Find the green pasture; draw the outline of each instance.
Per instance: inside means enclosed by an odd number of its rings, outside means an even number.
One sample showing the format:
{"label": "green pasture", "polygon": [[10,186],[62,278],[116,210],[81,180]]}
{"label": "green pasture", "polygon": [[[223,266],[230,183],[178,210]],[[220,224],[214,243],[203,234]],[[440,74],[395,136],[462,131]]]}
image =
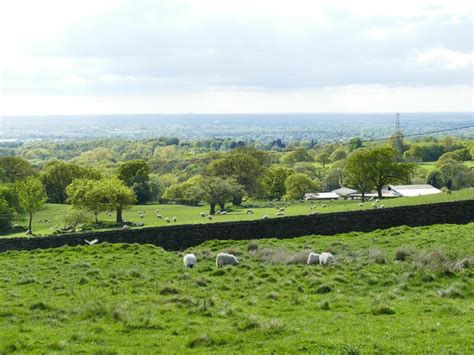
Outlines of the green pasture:
{"label": "green pasture", "polygon": [[[170,224],[213,223],[217,222],[250,220],[261,219],[265,214],[270,218],[278,218],[276,206],[285,207],[284,216],[308,215],[314,211],[320,213],[341,212],[368,209],[372,209],[372,202],[368,201],[361,206],[359,200],[337,200],[335,201],[318,201],[295,202],[289,205],[282,202],[273,202],[272,206],[269,201],[247,201],[243,207],[238,208],[228,205],[229,211],[227,215],[218,215],[212,216],[212,220],[200,216],[200,212],[209,213],[209,207],[204,205],[195,207],[180,205],[146,205],[134,206],[128,210],[124,211],[124,219],[131,222],[143,222],[145,227],[159,226],[166,225],[166,216],[171,220]],[[460,191],[453,191],[451,195],[444,193],[426,196],[385,199],[380,202],[378,206],[382,205],[386,208],[401,206],[453,201],[470,199],[474,199],[474,189],[465,189]],[[49,204],[41,211],[34,216],[33,225],[33,230],[36,235],[46,235],[51,234],[57,229],[62,227],[62,216],[70,210],[72,206],[66,205]],[[107,222],[111,225],[102,228],[113,228],[112,223],[115,219],[114,213],[110,216],[104,213],[99,216],[100,221]],[[254,211],[254,215],[245,213],[249,207]],[[24,233],[8,234],[14,236],[24,235]],[[16,222],[25,225],[25,220]],[[161,215],[163,219],[157,219],[157,214]],[[173,222],[173,217],[176,217],[176,222]]]}
{"label": "green pasture", "polygon": [[[334,353],[342,354],[377,353],[449,353],[470,354],[474,353],[474,275],[472,267],[474,260],[474,224],[464,225],[441,225],[414,228],[400,227],[368,233],[352,233],[333,236],[310,236],[285,240],[268,239],[257,241],[212,241],[191,249],[198,256],[198,265],[192,269],[185,269],[182,263],[183,252],[168,252],[150,245],[124,244],[102,244],[33,251],[11,251],[0,254],[0,354],[23,353],[166,354],[185,353],[208,354]],[[304,264],[308,250],[333,252],[336,262],[326,268]],[[238,255],[240,265],[216,269],[215,255],[222,250]]]}

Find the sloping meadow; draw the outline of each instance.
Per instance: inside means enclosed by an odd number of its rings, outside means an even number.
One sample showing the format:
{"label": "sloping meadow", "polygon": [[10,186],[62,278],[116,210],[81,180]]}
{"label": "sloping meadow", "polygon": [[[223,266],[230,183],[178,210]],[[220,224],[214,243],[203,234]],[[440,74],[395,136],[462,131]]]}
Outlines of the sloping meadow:
{"label": "sloping meadow", "polygon": [[[26,252],[9,252],[0,254],[0,352],[95,352],[99,353],[164,352],[262,353],[279,352],[299,353],[418,352],[473,352],[474,277],[474,224],[462,225],[441,225],[414,228],[402,227],[368,233],[352,233],[333,236],[310,236],[286,240],[269,239],[254,241],[213,241],[183,252],[168,252],[150,245],[122,244],[103,244]],[[326,268],[305,265],[309,251],[333,253],[336,263]],[[220,250],[235,254],[241,263],[237,266],[216,269],[215,256]],[[199,260],[194,269],[184,269],[181,257],[187,252],[194,252]]]}

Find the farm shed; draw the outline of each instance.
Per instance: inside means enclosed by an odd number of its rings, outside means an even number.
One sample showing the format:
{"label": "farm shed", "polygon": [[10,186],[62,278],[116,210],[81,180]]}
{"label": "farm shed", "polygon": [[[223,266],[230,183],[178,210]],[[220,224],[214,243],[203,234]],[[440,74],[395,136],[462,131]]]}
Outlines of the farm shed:
{"label": "farm shed", "polygon": [[436,194],[442,191],[428,184],[424,185],[389,185],[382,190],[383,195],[387,194],[391,194],[395,197],[407,197]]}

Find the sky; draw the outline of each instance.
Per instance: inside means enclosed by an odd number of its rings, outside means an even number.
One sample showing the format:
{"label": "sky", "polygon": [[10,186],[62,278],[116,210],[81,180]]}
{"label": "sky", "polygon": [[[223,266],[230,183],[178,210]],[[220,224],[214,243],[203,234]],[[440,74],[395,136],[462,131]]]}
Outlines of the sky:
{"label": "sky", "polygon": [[161,113],[368,112],[472,111],[474,101],[473,78],[473,0],[290,0],[80,0],[0,0],[0,115]]}

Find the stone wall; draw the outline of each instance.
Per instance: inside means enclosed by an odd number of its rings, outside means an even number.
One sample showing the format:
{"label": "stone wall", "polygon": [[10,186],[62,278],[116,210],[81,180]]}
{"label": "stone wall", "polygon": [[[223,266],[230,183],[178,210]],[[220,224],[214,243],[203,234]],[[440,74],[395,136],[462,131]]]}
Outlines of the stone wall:
{"label": "stone wall", "polygon": [[147,228],[58,235],[43,237],[34,237],[0,238],[0,252],[10,250],[25,250],[60,247],[66,245],[78,245],[85,244],[84,239],[92,240],[96,238],[101,242],[154,244],[168,250],[181,250],[198,245],[208,240],[219,239],[225,239],[246,240],[264,238],[288,238],[313,234],[330,235],[354,231],[370,231],[403,225],[418,226],[447,223],[458,224],[464,224],[474,221],[474,200],[452,202],[380,209],[321,214],[306,216],[281,217],[262,220],[168,226]]}

